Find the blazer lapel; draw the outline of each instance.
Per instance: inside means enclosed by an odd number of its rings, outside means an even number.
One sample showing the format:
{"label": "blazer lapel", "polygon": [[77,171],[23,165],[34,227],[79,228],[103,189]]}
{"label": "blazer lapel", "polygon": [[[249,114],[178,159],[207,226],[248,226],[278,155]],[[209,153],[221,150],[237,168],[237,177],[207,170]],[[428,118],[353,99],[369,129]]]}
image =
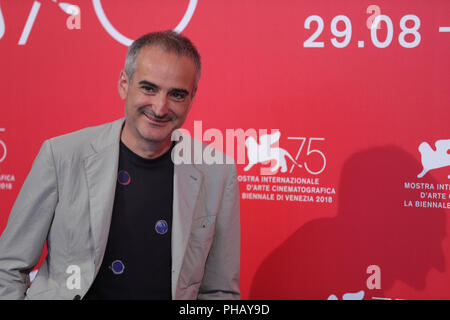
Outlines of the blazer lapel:
{"label": "blazer lapel", "polygon": [[[203,179],[203,174],[195,166],[194,162],[187,164],[175,164],[174,169],[174,186],[173,203],[172,238],[172,299],[176,299],[176,289],[188,242],[194,214]],[[195,141],[188,137],[184,137],[191,141]]]}
{"label": "blazer lapel", "polygon": [[110,124],[91,144],[95,153],[87,157],[84,162],[89,194],[91,231],[94,244],[94,262],[95,268],[94,279],[97,274],[101,265],[108,238],[110,224],[114,201],[119,157],[119,146],[121,129],[124,122],[124,117]]}

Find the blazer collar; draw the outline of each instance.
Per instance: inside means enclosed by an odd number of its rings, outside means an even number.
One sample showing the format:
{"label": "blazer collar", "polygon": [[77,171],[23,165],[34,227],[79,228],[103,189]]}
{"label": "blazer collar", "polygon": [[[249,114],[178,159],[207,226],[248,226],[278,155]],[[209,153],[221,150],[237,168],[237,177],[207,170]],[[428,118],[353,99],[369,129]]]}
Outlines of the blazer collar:
{"label": "blazer collar", "polygon": [[193,164],[179,164],[175,165],[174,176],[173,210],[172,227],[172,297],[175,298],[178,281],[181,271],[187,246],[189,239],[194,213],[199,201],[199,196],[203,180],[203,175]]}
{"label": "blazer collar", "polygon": [[85,158],[84,163],[85,170],[89,193],[91,234],[93,242],[94,252],[94,267],[95,265],[94,279],[97,274],[101,265],[107,243],[114,201],[119,159],[119,150],[120,134],[125,118],[121,118],[111,123],[107,124],[104,128],[91,143],[94,153]]}

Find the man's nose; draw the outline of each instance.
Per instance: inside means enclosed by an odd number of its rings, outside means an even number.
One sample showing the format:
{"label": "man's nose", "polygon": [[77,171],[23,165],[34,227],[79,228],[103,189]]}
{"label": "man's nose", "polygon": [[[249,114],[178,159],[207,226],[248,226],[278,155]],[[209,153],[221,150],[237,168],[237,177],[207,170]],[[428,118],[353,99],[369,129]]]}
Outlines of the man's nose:
{"label": "man's nose", "polygon": [[154,114],[159,117],[162,117],[166,115],[168,111],[167,104],[167,99],[165,94],[161,93],[160,93],[155,96],[152,102]]}

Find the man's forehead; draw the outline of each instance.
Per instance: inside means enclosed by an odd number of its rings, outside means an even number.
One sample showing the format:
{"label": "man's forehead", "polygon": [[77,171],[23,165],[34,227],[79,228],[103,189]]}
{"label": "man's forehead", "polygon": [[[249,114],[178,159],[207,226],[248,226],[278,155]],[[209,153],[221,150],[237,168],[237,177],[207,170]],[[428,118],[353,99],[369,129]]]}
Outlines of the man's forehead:
{"label": "man's forehead", "polygon": [[185,55],[181,55],[176,52],[164,49],[157,46],[147,46],[142,48],[136,59],[135,69],[135,73],[143,77],[152,75],[158,77],[170,77],[174,79],[178,79],[184,81],[190,81],[195,79],[196,70],[195,65],[191,58]]}
{"label": "man's forehead", "polygon": [[181,54],[175,51],[176,50],[167,49],[158,45],[147,45],[141,49],[136,58],[136,63],[146,64],[151,63],[162,62],[162,61],[166,62],[170,62],[179,64],[183,63],[184,64],[192,64],[195,69],[195,64],[192,58],[188,57],[187,55]]}

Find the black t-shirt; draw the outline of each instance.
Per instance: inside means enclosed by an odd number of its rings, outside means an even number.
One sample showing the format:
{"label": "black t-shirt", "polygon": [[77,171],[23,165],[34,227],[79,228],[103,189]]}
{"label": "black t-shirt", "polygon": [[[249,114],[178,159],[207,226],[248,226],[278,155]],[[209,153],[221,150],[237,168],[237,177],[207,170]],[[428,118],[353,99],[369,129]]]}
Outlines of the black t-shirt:
{"label": "black t-shirt", "polygon": [[174,167],[171,157],[171,151],[173,147],[166,153],[155,159],[145,159],[134,153],[120,141],[119,168],[110,230],[104,258],[98,274],[84,299],[171,299],[171,239]]}

